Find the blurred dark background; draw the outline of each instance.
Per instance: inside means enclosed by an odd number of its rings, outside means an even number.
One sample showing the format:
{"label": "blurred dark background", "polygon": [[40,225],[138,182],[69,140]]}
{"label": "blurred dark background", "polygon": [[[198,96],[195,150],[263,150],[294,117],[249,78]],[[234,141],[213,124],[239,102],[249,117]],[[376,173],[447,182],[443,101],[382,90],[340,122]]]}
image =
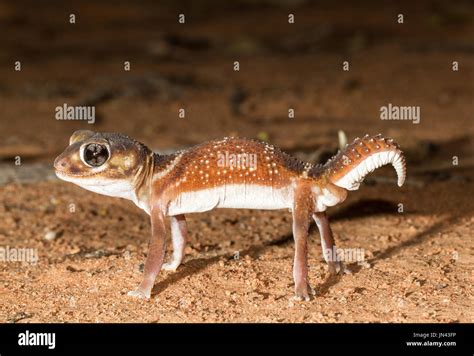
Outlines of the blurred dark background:
{"label": "blurred dark background", "polygon": [[[6,161],[17,154],[28,160],[49,160],[62,150],[74,129],[85,128],[101,131],[120,131],[135,137],[158,149],[175,148],[226,135],[256,137],[267,140],[291,152],[313,151],[324,145],[337,145],[337,130],[344,130],[350,139],[367,133],[383,133],[394,138],[406,147],[430,147],[438,142],[455,142],[472,132],[473,106],[474,8],[472,1],[392,1],[329,2],[297,0],[239,0],[235,1],[76,1],[26,1],[4,2],[0,3],[0,93],[1,141],[0,158]],[[380,107],[388,104],[421,106],[421,123],[384,121],[379,118]],[[55,107],[64,105],[94,105],[96,110],[96,122],[91,126],[83,121],[56,121]],[[459,61],[459,72],[452,72],[452,61]],[[288,14],[295,14],[295,24],[288,24]],[[288,108],[295,109],[295,119],[288,118]],[[343,61],[349,61],[350,71],[343,71]],[[185,14],[185,24],[178,23],[179,14]],[[14,71],[16,61],[21,61],[21,71]],[[124,71],[124,61],[130,61],[130,71]],[[185,109],[185,118],[178,118],[180,108]],[[398,14],[403,14],[404,24],[398,24]],[[240,71],[234,71],[234,61],[239,61]],[[75,15],[75,24],[69,22],[71,13]]]}

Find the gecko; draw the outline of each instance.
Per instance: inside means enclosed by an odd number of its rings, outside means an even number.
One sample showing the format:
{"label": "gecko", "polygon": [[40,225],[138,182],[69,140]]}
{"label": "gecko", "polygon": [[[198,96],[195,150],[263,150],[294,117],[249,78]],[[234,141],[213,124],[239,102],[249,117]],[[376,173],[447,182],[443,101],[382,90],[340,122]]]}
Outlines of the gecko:
{"label": "gecko", "polygon": [[[306,163],[265,142],[249,139],[233,137],[210,141],[166,155],[155,153],[145,145],[123,134],[94,132],[87,130],[80,130],[73,133],[69,141],[69,146],[54,161],[55,174],[62,180],[73,183],[90,191],[109,196],[129,199],[150,216],[151,232],[142,280],[136,289],[127,294],[133,297],[148,299],[160,270],[176,271],[183,259],[188,233],[185,214],[209,211],[218,208],[259,209],[287,209],[292,213],[294,245],[293,274],[295,299],[308,301],[314,293],[308,281],[308,240],[310,223],[314,220],[319,230],[324,258],[332,275],[344,272],[344,265],[327,251],[334,251],[335,241],[330,227],[326,209],[341,203],[346,199],[348,191],[357,190],[367,174],[384,165],[391,164],[397,173],[397,185],[402,187],[406,176],[406,162],[403,153],[394,141],[380,135],[357,138],[324,164]],[[164,261],[167,235],[166,222],[169,217],[173,251],[169,263]]]}

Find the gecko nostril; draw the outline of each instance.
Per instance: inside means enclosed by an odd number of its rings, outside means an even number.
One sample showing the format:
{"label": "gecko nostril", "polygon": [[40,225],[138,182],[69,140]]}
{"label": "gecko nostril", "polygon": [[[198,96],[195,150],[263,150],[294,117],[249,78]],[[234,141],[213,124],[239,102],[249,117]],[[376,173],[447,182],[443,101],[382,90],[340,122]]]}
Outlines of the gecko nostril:
{"label": "gecko nostril", "polygon": [[57,169],[63,169],[67,167],[67,161],[64,159],[56,158],[56,160],[54,162],[54,167]]}

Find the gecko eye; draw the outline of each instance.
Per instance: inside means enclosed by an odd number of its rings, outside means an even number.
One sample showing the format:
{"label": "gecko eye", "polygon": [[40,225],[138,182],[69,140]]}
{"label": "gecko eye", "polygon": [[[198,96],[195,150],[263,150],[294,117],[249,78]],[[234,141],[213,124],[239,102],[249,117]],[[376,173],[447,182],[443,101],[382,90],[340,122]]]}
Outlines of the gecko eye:
{"label": "gecko eye", "polygon": [[88,165],[92,167],[97,167],[103,165],[108,159],[110,155],[109,151],[106,145],[95,143],[91,143],[84,147],[83,156],[83,161]]}

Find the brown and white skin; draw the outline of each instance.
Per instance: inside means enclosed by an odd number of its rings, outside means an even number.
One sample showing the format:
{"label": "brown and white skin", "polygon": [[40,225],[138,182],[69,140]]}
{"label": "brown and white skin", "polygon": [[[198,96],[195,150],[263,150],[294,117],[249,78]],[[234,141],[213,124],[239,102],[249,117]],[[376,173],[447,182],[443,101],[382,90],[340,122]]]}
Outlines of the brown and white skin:
{"label": "brown and white skin", "polygon": [[[295,249],[293,272],[296,298],[308,300],[312,291],[308,283],[307,244],[310,221],[314,218],[320,233],[324,258],[328,264],[330,273],[341,273],[344,267],[326,251],[334,251],[335,243],[325,210],[344,201],[348,190],[356,190],[366,175],[375,169],[386,164],[392,164],[398,176],[398,185],[402,187],[406,174],[405,157],[393,141],[379,136],[358,138],[322,166],[301,162],[267,143],[241,138],[227,138],[208,142],[168,155],[161,155],[154,153],[144,145],[124,135],[113,133],[99,133],[82,130],[71,135],[69,147],[53,162],[57,176],[61,179],[78,185],[88,190],[106,195],[129,199],[150,215],[152,230],[142,283],[128,295],[149,298],[156,278],[161,269],[176,270],[182,261],[187,237],[185,214],[208,211],[217,208],[274,209],[288,209],[292,212]],[[173,253],[170,263],[164,263],[166,236],[165,219],[170,218]]]}

